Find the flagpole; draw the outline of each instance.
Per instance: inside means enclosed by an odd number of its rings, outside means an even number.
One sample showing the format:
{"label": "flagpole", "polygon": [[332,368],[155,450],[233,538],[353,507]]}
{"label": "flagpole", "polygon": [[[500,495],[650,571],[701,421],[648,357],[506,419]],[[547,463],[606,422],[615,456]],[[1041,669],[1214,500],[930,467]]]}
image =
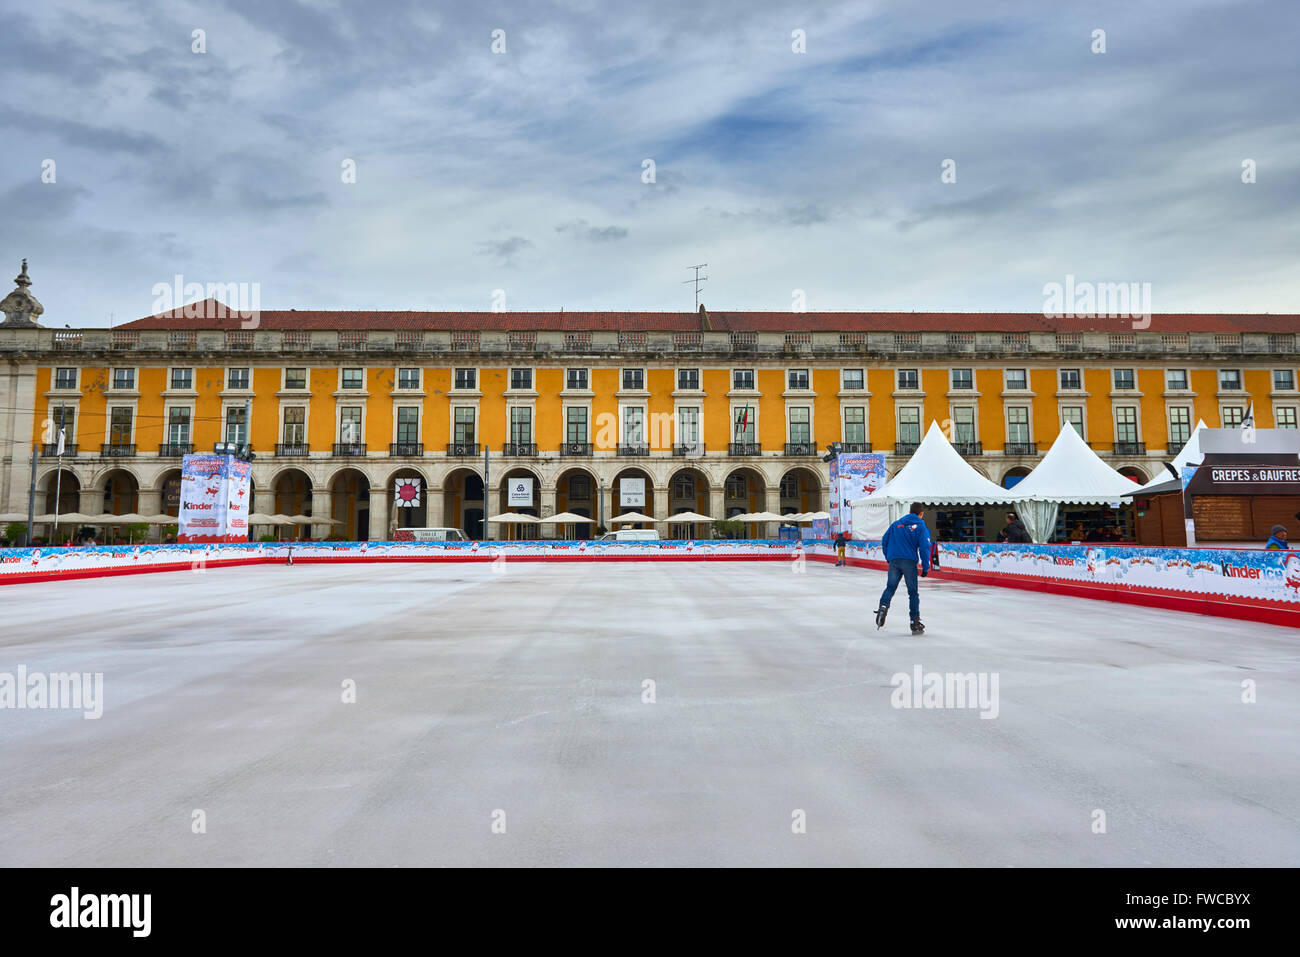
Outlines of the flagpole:
{"label": "flagpole", "polygon": [[54,519],[51,540],[51,545],[58,546],[58,522],[61,492],[62,455],[64,451],[64,413],[63,406],[59,407],[59,430],[57,443],[56,468],[56,497],[54,513]]}

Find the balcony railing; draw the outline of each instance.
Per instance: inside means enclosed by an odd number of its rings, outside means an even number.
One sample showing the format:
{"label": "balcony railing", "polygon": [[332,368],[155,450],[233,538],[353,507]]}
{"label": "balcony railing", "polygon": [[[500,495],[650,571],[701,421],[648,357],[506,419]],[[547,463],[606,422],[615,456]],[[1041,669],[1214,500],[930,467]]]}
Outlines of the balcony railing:
{"label": "balcony railing", "polygon": [[617,447],[617,455],[620,457],[641,457],[649,455],[649,449],[648,445],[641,443],[624,444],[620,443]]}
{"label": "balcony railing", "polygon": [[813,456],[817,454],[817,447],[815,442],[789,442],[785,444],[784,453],[787,456],[794,456],[798,457]]}
{"label": "balcony railing", "polygon": [[673,455],[679,457],[684,457],[699,456],[705,454],[705,444],[701,442],[692,443],[674,444],[672,451]]}
{"label": "balcony railing", "polygon": [[919,446],[919,442],[895,442],[895,455],[905,455],[909,456],[915,453]]}
{"label": "balcony railing", "polygon": [[761,455],[761,445],[758,443],[743,443],[731,442],[728,451],[730,456],[757,456]]}
{"label": "balcony railing", "polygon": [[477,443],[469,442],[456,442],[454,443],[448,443],[446,447],[446,454],[450,457],[468,457],[477,456],[480,452],[480,448]]}
{"label": "balcony railing", "polygon": [[309,446],[305,443],[278,443],[275,447],[275,455],[283,457],[305,457],[309,455]]}
{"label": "balcony railing", "polygon": [[579,442],[564,442],[559,450],[562,457],[587,457],[592,455],[593,447],[591,443]]}
{"label": "balcony railing", "polygon": [[870,453],[872,450],[872,444],[867,442],[857,443],[844,442],[840,444],[840,453]]}
{"label": "balcony railing", "polygon": [[193,445],[188,443],[164,443],[159,446],[159,457],[181,457],[193,453]]}
{"label": "balcony railing", "polygon": [[952,443],[955,450],[962,456],[982,456],[982,443],[974,441],[959,441]]}
{"label": "balcony railing", "polygon": [[136,455],[136,446],[132,444],[124,444],[110,443],[101,446],[101,455],[108,457],[132,457]]}
{"label": "balcony railing", "polygon": [[402,442],[390,444],[390,457],[419,457],[424,455],[424,447],[422,443]]}
{"label": "balcony railing", "polygon": [[538,453],[536,443],[526,442],[510,442],[504,444],[502,448],[502,454],[507,456],[524,457],[536,457]]}
{"label": "balcony railing", "polygon": [[363,443],[335,443],[333,446],[333,455],[336,457],[366,457],[367,446]]}
{"label": "balcony railing", "polygon": [[1032,442],[1024,443],[1020,443],[1006,442],[1003,451],[1005,456],[1031,456],[1037,454],[1036,443]]}
{"label": "balcony railing", "polygon": [[[41,455],[46,458],[57,457],[58,453],[58,448],[57,444],[44,444],[41,449]],[[63,454],[66,456],[77,454],[77,445],[71,444],[65,442]]]}
{"label": "balcony railing", "polygon": [[1141,442],[1131,442],[1115,441],[1113,444],[1113,454],[1130,456],[1146,454],[1145,444]]}

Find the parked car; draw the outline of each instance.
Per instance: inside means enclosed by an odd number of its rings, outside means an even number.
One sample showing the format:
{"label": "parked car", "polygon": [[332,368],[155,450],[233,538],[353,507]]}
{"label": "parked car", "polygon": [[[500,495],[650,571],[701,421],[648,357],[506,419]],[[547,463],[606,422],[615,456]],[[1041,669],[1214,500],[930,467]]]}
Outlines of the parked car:
{"label": "parked car", "polygon": [[606,533],[597,540],[604,541],[653,541],[661,539],[658,531],[654,529],[621,529]]}

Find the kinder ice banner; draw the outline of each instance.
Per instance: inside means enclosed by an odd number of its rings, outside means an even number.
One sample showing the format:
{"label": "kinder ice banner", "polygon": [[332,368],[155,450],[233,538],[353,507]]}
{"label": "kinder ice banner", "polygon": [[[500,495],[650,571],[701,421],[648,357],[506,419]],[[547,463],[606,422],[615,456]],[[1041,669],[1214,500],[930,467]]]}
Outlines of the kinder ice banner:
{"label": "kinder ice banner", "polygon": [[185,543],[241,542],[247,540],[248,525],[250,464],[228,456],[209,454],[196,454],[183,457],[180,496],[178,542]]}
{"label": "kinder ice banner", "polygon": [[852,509],[849,502],[865,497],[884,485],[887,479],[884,453],[844,453],[835,457],[830,464],[829,496],[830,500],[830,532],[832,536],[842,531],[852,532]]}

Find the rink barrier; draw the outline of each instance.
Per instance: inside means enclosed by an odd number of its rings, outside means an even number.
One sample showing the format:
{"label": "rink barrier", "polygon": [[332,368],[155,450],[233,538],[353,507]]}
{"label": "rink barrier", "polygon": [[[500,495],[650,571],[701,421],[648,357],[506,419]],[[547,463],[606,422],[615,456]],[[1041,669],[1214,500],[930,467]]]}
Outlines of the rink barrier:
{"label": "rink barrier", "polygon": [[[1120,545],[1048,545],[940,543],[939,568],[931,571],[931,578],[1029,590],[1275,624],[1300,628],[1300,551],[1210,548],[1166,548]],[[850,542],[845,559],[851,567],[881,570],[888,568],[879,542]],[[817,542],[808,549],[813,560],[834,563],[836,550],[830,542]]]}
{"label": "rink barrier", "polygon": [[[940,568],[931,574],[938,579],[1024,589],[1300,627],[1300,552],[1202,548],[1193,549],[1103,545],[1025,545],[940,543]],[[788,540],[673,540],[626,542],[547,540],[511,542],[352,542],[192,544],[0,549],[0,584],[5,584],[265,564],[300,563],[378,562],[609,561],[791,561],[797,559],[801,543]],[[847,558],[849,566],[882,570],[887,566],[879,542],[849,542]],[[828,541],[802,542],[802,554],[807,561],[834,562],[834,545]]]}

